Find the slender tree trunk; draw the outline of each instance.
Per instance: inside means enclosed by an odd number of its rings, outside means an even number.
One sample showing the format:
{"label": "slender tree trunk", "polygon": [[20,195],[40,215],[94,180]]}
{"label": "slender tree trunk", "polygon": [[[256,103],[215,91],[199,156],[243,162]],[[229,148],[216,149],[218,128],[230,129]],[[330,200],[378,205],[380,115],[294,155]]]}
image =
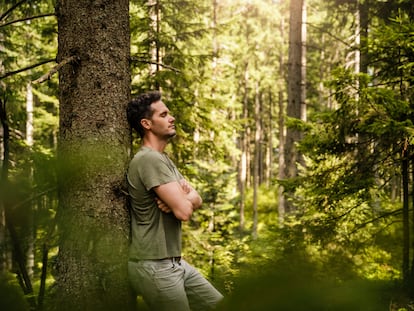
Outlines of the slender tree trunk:
{"label": "slender tree trunk", "polygon": [[358,33],[359,41],[359,51],[360,55],[359,62],[359,71],[363,73],[368,73],[368,60],[367,51],[366,46],[367,48],[369,17],[368,11],[369,5],[368,0],[359,0],[358,3],[359,25],[359,35]]}
{"label": "slender tree trunk", "polygon": [[[294,119],[305,120],[306,116],[306,111],[305,98],[306,94],[305,87],[305,64],[303,63],[305,59],[305,23],[303,23],[306,14],[305,5],[305,0],[293,1],[290,2],[290,20],[289,43],[288,78],[288,95],[287,116]],[[285,163],[284,172],[286,178],[293,178],[297,176],[298,172],[297,164],[302,162],[302,158],[295,146],[300,140],[302,135],[298,129],[288,126],[287,128],[285,144]],[[285,212],[290,212],[296,208],[287,200],[285,200]]]}
{"label": "slender tree trunk", "polygon": [[[301,66],[300,87],[300,118],[303,122],[307,120],[306,97],[306,92],[307,62],[307,56],[306,58],[307,52],[306,46],[307,36],[307,13],[306,0],[301,0],[303,1],[302,5],[301,16],[301,34],[300,39],[301,43],[300,45],[301,57],[301,61],[300,68]],[[298,155],[298,159],[300,164],[304,165],[303,159],[301,155]],[[299,139],[302,137],[302,133],[300,133]]]}
{"label": "slender tree trunk", "polygon": [[258,232],[257,233],[258,221],[258,195],[260,180],[260,175],[259,177],[260,172],[261,142],[261,103],[259,91],[257,86],[256,86],[254,119],[255,121],[255,145],[253,167],[253,223],[252,234],[254,239],[257,238]]}
{"label": "slender tree trunk", "polygon": [[[10,197],[13,192],[9,180],[9,170],[10,148],[9,144],[10,140],[10,129],[8,119],[6,100],[4,99],[0,99],[0,119],[3,132],[3,142],[2,165],[0,177],[0,209],[1,223],[0,227],[2,230],[0,237],[0,247],[1,259],[0,264],[3,271],[8,271],[12,268],[13,262],[13,255],[12,251],[14,246],[18,245],[20,247],[17,242],[13,240],[14,227],[10,222],[8,215],[12,204],[13,199]],[[28,286],[22,285],[23,291]],[[25,270],[23,265],[22,269]],[[24,275],[24,272],[20,273]]]}
{"label": "slender tree trunk", "polygon": [[26,142],[29,147],[33,146],[34,137],[33,139],[34,132],[33,117],[34,108],[33,95],[32,86],[30,82],[27,84],[26,97],[26,114],[27,118],[26,123]]}
{"label": "slender tree trunk", "polygon": [[[150,26],[150,55],[151,59],[150,70],[150,74],[153,75],[160,71],[160,65],[162,61],[161,58],[161,51],[159,42],[160,30],[160,21],[161,19],[160,4],[159,0],[149,0],[148,5],[149,14],[151,23]],[[155,84],[155,89],[160,89],[159,83],[156,79]]]}
{"label": "slender tree trunk", "polygon": [[119,194],[129,159],[131,140],[130,130],[127,123],[125,109],[130,95],[129,50],[130,46],[129,33],[129,0],[59,0],[56,9],[59,30],[58,45],[58,63],[73,56],[76,60],[64,66],[59,72],[60,92],[60,126],[58,150],[59,172],[59,207],[58,211],[59,231],[59,249],[56,282],[55,307],[60,310],[131,310],[134,301],[129,288],[127,274],[127,259],[129,223],[124,197]]}
{"label": "slender tree trunk", "polygon": [[402,154],[402,173],[403,189],[403,250],[402,266],[403,278],[403,283],[406,289],[408,289],[410,284],[410,271],[409,267],[410,249],[410,236],[409,213],[409,167],[408,148],[408,144],[406,141]]}
{"label": "slender tree trunk", "polygon": [[[245,194],[247,186],[248,178],[248,171],[249,165],[248,158],[248,138],[249,134],[248,131],[249,127],[246,123],[246,129],[242,132],[240,140],[240,147],[241,153],[239,166],[238,179],[240,198],[240,213],[240,222],[239,227],[242,232],[245,227]],[[247,69],[249,65],[245,64],[244,78],[243,85],[243,106],[242,119],[246,122],[248,122],[248,74]]]}
{"label": "slender tree trunk", "polygon": [[273,164],[272,166],[273,160],[273,117],[274,119],[273,112],[274,108],[273,107],[273,98],[272,93],[269,89],[268,95],[269,93],[269,97],[268,99],[269,105],[268,110],[269,108],[268,116],[269,114],[268,120],[267,133],[267,145],[265,159],[265,180],[267,188],[270,188],[272,178],[273,168]]}
{"label": "slender tree trunk", "polygon": [[[285,116],[284,91],[281,86],[278,95],[278,110],[279,108],[278,123],[279,133],[278,137],[279,141],[278,156],[278,179],[283,180],[286,178],[284,169],[285,167],[285,159],[284,161],[285,153]],[[286,209],[285,201],[284,188],[282,185],[279,185],[278,190],[278,212],[279,224],[283,224],[284,217]],[[284,77],[284,60],[283,53],[280,53],[279,60],[279,74],[281,78]],[[283,15],[281,18],[280,29],[282,41],[284,41],[285,34],[284,27],[285,28]]]}
{"label": "slender tree trunk", "polygon": [[[283,181],[286,177],[284,173],[284,167],[285,163],[284,156],[285,158],[284,149],[285,133],[284,118],[284,108],[283,91],[279,91],[279,97],[278,101],[279,105],[279,146],[279,150],[278,155],[279,153],[278,164],[279,169],[278,172],[278,179]],[[278,190],[278,214],[279,224],[283,224],[284,219],[286,212],[286,205],[285,198],[284,189],[283,185],[279,185]]]}
{"label": "slender tree trunk", "polygon": [[[239,209],[239,215],[240,220],[239,221],[239,227],[242,232],[245,228],[245,202],[246,180],[246,172],[247,168],[246,151],[242,147],[242,151],[239,164],[239,174],[238,172],[239,178],[239,183],[238,181],[239,187],[240,198]],[[243,146],[244,144],[244,138],[243,136],[241,143]]]}
{"label": "slender tree trunk", "polygon": [[[34,220],[34,216],[35,202],[29,202],[28,206],[28,210],[26,215],[27,221],[25,225],[25,240],[26,268],[28,272],[29,277],[33,277],[34,261],[34,254],[35,250],[34,246],[36,233]],[[28,147],[32,148],[34,141],[34,128],[33,119],[34,107],[33,92],[31,82],[27,83],[26,96],[26,114],[27,118],[26,123],[26,142]],[[33,183],[33,165],[31,165],[28,173],[28,179],[31,184]]]}
{"label": "slender tree trunk", "polygon": [[6,273],[7,271],[7,241],[5,217],[4,204],[3,202],[0,202],[0,273]]}
{"label": "slender tree trunk", "polygon": [[5,214],[6,202],[5,198],[6,190],[5,192],[8,182],[9,148],[9,130],[6,109],[6,102],[0,98],[0,117],[1,125],[2,143],[0,148],[1,152],[1,162],[2,164],[0,178],[0,245],[0,272],[6,272],[8,269],[8,264],[7,232]]}
{"label": "slender tree trunk", "polygon": [[[411,170],[411,206],[412,206],[411,210],[414,211],[414,155],[413,151],[414,151],[412,146],[410,146],[409,149],[409,156],[410,154],[409,160],[410,158],[409,163]],[[411,287],[410,285],[411,292],[410,293],[411,297],[414,297],[414,291],[413,287],[414,281],[414,252],[413,254],[412,252],[411,266],[410,283]],[[412,212],[412,219],[411,223],[413,224],[411,227],[411,236],[414,236],[414,212]],[[411,241],[411,251],[413,252],[414,248],[414,241],[412,238]]]}

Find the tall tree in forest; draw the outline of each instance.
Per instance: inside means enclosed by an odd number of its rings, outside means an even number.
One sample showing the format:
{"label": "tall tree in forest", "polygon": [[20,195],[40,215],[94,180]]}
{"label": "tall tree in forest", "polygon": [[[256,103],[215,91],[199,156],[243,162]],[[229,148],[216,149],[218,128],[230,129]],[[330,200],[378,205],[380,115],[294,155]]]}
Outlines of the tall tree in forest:
{"label": "tall tree in forest", "polygon": [[129,225],[123,197],[118,193],[129,157],[130,139],[130,132],[126,122],[125,109],[130,92],[129,53],[130,44],[129,33],[129,1],[125,0],[100,1],[76,0],[57,1],[56,11],[59,31],[58,44],[58,63],[62,65],[59,72],[60,92],[60,125],[58,150],[59,174],[59,209],[58,213],[60,233],[57,266],[55,302],[58,310],[129,310],[132,301],[127,281],[126,269]]}
{"label": "tall tree in forest", "polygon": [[254,239],[257,238],[258,232],[258,196],[260,181],[260,172],[259,172],[261,157],[262,129],[260,116],[262,111],[262,99],[259,92],[257,84],[256,87],[256,92],[254,106],[254,119],[255,123],[254,146],[253,169],[253,218],[252,235]]}
{"label": "tall tree in forest", "polygon": [[[286,133],[284,148],[285,156],[285,167],[279,168],[284,170],[284,177],[288,179],[297,177],[298,173],[298,164],[303,162],[297,149],[296,144],[300,141],[302,134],[295,121],[306,120],[306,110],[305,99],[306,95],[305,76],[306,70],[305,58],[306,45],[305,47],[306,37],[306,4],[305,0],[295,1],[291,0],[290,5],[290,18],[289,41],[288,74],[288,102],[286,111],[288,119]],[[285,207],[279,207],[279,211],[285,213],[295,210],[293,204],[288,200],[283,200]],[[286,189],[285,195],[291,195],[289,189]]]}
{"label": "tall tree in forest", "polygon": [[[278,171],[277,176],[278,180],[285,180],[285,138],[286,134],[285,123],[285,99],[284,101],[285,89],[281,85],[285,85],[283,78],[285,75],[285,68],[284,64],[285,60],[284,53],[280,52],[278,61],[279,63],[279,80],[283,81],[279,86],[278,94],[277,99],[278,97],[278,137],[279,141],[278,150]],[[278,220],[279,224],[283,224],[286,203],[284,193],[284,187],[281,185],[279,185],[278,190]],[[282,43],[285,38],[285,19],[282,13],[280,21],[279,30]]]}

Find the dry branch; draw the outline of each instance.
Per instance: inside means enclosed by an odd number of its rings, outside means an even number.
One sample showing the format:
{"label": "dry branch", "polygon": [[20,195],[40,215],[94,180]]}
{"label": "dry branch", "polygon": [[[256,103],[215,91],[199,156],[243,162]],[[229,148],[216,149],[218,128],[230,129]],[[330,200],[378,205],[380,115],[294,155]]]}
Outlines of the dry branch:
{"label": "dry branch", "polygon": [[66,58],[61,62],[58,64],[47,73],[42,76],[39,78],[31,82],[34,84],[41,83],[47,80],[50,80],[53,75],[57,72],[65,65],[71,62],[76,60],[77,58],[76,56],[73,56]]}
{"label": "dry branch", "polygon": [[0,16],[0,21],[7,17],[10,13],[11,12],[15,9],[22,4],[28,0],[22,0],[11,7],[4,13]]}
{"label": "dry branch", "polygon": [[17,71],[6,72],[4,75],[0,76],[0,80],[1,80],[9,76],[23,72],[37,67],[45,64],[51,62],[55,61],[55,59],[50,59],[41,62],[37,64],[31,65],[27,67],[16,70]]}
{"label": "dry branch", "polygon": [[27,17],[11,21],[6,23],[0,24],[0,28],[3,27],[16,23],[25,21],[30,20],[32,20],[45,17],[54,16],[56,15],[53,13],[45,13],[47,14],[42,14],[40,15]]}

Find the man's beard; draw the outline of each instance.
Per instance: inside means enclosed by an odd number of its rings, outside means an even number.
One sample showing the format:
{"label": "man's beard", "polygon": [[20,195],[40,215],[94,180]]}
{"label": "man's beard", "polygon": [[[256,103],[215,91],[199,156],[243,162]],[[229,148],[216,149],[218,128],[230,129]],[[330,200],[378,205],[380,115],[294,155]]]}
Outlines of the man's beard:
{"label": "man's beard", "polygon": [[167,134],[167,138],[170,138],[168,139],[175,137],[176,135],[176,131],[173,132],[175,133],[171,133]]}

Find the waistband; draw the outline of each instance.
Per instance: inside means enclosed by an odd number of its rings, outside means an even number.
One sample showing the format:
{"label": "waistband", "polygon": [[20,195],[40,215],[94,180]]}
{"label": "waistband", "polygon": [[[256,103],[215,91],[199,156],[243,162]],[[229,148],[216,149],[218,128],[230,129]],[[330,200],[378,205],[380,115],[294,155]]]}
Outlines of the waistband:
{"label": "waistband", "polygon": [[166,261],[174,263],[180,263],[182,257],[180,256],[176,257],[170,257],[159,259],[141,259],[129,258],[129,261],[139,263],[139,262],[150,261],[159,262]]}

